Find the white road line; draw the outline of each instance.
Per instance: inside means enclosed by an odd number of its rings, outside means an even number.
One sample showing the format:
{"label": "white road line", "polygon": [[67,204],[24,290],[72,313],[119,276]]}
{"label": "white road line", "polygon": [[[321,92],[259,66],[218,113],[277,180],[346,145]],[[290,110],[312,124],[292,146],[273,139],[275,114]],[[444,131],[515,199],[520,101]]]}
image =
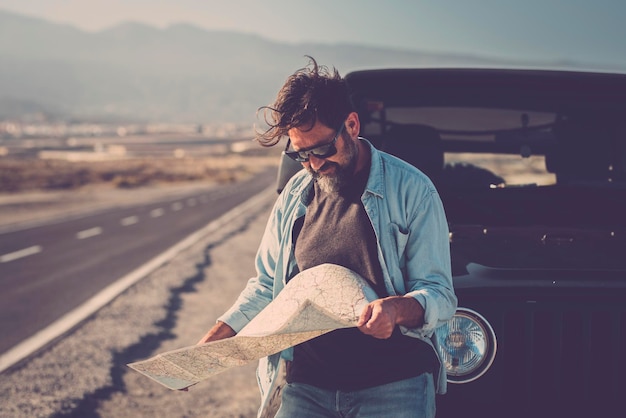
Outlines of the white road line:
{"label": "white road line", "polygon": [[21,258],[36,254],[42,251],[42,247],[38,245],[26,248],[10,253],[5,254],[0,256],[0,263],[4,263],[12,261]]}
{"label": "white road line", "polygon": [[191,198],[187,200],[187,205],[191,207],[195,206],[197,202],[195,198]]}
{"label": "white road line", "polygon": [[103,231],[104,230],[100,227],[96,227],[81,231],[76,234],[76,238],[79,239],[86,239],[95,236],[100,235]]}
{"label": "white road line", "polygon": [[0,353],[0,373],[40,349],[51,341],[63,335],[90,316],[99,309],[106,305],[131,286],[172,259],[177,255],[202,239],[245,213],[257,210],[261,207],[270,206],[274,202],[276,194],[274,186],[272,186],[227,212],[201,229],[188,236],[180,242],[110,285],[81,305],[57,320],[53,323],[10,349],[4,353]]}
{"label": "white road line", "polygon": [[178,202],[176,202],[172,204],[171,207],[172,210],[175,211],[181,210],[183,207],[182,203]]}
{"label": "white road line", "polygon": [[153,218],[159,217],[163,215],[165,213],[164,209],[160,208],[156,208],[158,209],[154,209],[150,212],[150,216]]}
{"label": "white road line", "polygon": [[127,226],[132,225],[138,223],[139,219],[138,216],[132,216],[128,217],[121,219],[120,224],[123,226]]}

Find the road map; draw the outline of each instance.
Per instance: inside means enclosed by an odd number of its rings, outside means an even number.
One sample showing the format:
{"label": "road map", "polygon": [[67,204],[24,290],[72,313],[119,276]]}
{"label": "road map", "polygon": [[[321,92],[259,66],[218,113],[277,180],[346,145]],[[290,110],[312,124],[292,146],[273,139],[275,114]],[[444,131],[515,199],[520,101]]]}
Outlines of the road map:
{"label": "road map", "polygon": [[369,302],[377,298],[376,294],[360,276],[349,269],[334,264],[324,264],[301,272],[289,281],[281,293],[234,337],[199,345],[179,349],[159,354],[149,359],[129,364],[128,366],[163,385],[174,390],[184,389],[230,368],[240,366],[278,352],[336,329],[354,327],[362,311]]}

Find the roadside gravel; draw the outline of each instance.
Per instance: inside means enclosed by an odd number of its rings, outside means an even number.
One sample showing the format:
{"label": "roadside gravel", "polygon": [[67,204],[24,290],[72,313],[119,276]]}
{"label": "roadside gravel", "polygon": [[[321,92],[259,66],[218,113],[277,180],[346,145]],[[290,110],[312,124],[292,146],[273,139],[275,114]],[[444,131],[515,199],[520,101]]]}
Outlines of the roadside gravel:
{"label": "roadside gravel", "polygon": [[202,239],[136,284],[67,335],[18,366],[3,372],[0,378],[0,417],[255,417],[260,400],[254,375],[255,363],[230,370],[190,388],[189,392],[171,391],[128,368],[127,363],[150,357],[158,353],[195,344],[219,315],[229,307],[254,272],[253,259],[275,195],[267,192],[262,204]]}

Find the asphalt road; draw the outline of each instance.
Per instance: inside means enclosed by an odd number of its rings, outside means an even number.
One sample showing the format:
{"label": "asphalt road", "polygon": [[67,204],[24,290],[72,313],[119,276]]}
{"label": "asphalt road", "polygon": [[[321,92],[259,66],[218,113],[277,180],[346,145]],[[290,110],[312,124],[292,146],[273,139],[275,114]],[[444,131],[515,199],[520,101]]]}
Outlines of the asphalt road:
{"label": "asphalt road", "polygon": [[132,207],[114,208],[77,219],[0,234],[0,353],[4,352],[78,306],[107,286],[255,194],[271,185],[275,178],[275,169],[269,169],[249,180],[213,188],[209,191]]}
{"label": "asphalt road", "polygon": [[261,191],[175,245],[173,255],[166,249],[167,261],[143,273],[140,279],[69,331],[14,366],[0,372],[0,417],[59,418],[83,418],[87,417],[118,418],[123,417],[254,418],[260,403],[260,396],[255,377],[256,362],[230,369],[193,387],[187,392],[170,390],[129,368],[126,364],[152,357],[160,353],[193,345],[213,325],[216,318],[229,308],[255,272],[254,258],[276,195],[273,186]]}

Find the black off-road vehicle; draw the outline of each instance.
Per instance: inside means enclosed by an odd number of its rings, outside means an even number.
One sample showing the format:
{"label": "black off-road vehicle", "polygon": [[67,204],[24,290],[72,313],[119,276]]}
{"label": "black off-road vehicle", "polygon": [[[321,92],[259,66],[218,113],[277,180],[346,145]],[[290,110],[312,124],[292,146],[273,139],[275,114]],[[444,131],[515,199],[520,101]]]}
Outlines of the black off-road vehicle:
{"label": "black off-road vehicle", "polygon": [[[561,71],[462,69],[398,69],[359,71],[346,75],[362,124],[361,134],[379,148],[406,160],[430,176],[442,197],[449,222],[454,281],[460,304],[456,316],[436,332],[448,373],[448,393],[438,399],[438,416],[506,416],[625,416],[626,382],[626,75]],[[278,184],[279,190],[300,165],[283,157]]]}

